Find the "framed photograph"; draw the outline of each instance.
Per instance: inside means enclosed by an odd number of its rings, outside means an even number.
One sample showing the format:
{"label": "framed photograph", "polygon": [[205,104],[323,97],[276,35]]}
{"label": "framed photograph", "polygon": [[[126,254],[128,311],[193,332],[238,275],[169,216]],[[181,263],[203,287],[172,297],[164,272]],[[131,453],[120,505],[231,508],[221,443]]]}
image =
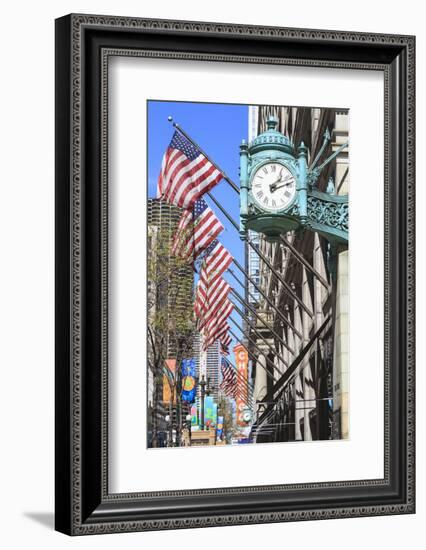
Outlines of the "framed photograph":
{"label": "framed photograph", "polygon": [[71,14],[56,20],[56,530],[73,535],[415,513],[414,362],[415,38],[407,36]]}

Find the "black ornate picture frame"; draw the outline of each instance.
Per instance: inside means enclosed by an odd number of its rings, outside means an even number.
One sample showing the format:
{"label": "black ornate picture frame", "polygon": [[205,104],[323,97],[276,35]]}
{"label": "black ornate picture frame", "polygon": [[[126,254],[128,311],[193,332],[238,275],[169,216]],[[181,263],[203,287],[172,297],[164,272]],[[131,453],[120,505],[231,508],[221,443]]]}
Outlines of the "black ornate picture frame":
{"label": "black ornate picture frame", "polygon": [[[56,20],[56,462],[56,529],[70,535],[78,535],[181,528],[415,513],[414,390],[414,330],[415,70],[415,38],[408,36],[146,19],[72,14]],[[118,56],[257,63],[381,71],[384,75],[385,241],[385,295],[384,479],[176,491],[149,493],[111,494],[108,490],[107,447],[108,424],[107,233],[108,158],[107,153],[108,97],[107,90],[108,58]]]}

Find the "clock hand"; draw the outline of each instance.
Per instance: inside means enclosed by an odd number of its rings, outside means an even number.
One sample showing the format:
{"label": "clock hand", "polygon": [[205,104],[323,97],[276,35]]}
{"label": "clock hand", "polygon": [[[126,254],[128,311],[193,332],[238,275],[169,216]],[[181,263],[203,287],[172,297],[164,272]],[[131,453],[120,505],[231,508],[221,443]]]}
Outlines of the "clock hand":
{"label": "clock hand", "polygon": [[277,180],[276,180],[270,184],[270,187],[274,186],[278,183],[282,181],[282,169],[281,171]]}
{"label": "clock hand", "polygon": [[[287,176],[287,177],[283,179],[281,178],[276,182],[270,185],[270,192],[274,192],[277,188],[277,183],[279,183],[283,182],[284,184],[284,185],[288,185],[293,181],[293,177],[291,176]],[[288,183],[285,183],[288,179],[292,180]]]}
{"label": "clock hand", "polygon": [[281,182],[283,177],[282,173],[284,168],[281,168],[278,178],[273,182],[270,185],[270,190],[278,184],[276,183],[280,183]]}
{"label": "clock hand", "polygon": [[286,186],[292,185],[293,181],[288,181],[290,182],[284,183],[278,187],[276,186],[274,186],[274,188],[272,192],[273,192],[278,189],[282,188]]}

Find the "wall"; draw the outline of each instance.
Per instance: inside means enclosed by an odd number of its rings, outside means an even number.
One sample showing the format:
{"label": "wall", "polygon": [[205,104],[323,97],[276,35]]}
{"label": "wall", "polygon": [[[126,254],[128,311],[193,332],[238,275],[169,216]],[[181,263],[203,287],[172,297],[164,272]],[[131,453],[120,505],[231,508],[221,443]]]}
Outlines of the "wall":
{"label": "wall", "polygon": [[[426,36],[420,2],[408,0],[404,3],[389,1],[382,4],[364,0],[354,2],[305,0],[302,4],[271,0],[263,14],[260,5],[238,0],[233,2],[217,0],[211,3],[196,1],[178,2],[159,0],[149,5],[131,1],[89,0],[83,3],[59,0],[45,3],[15,2],[5,4],[2,11],[2,70],[0,136],[2,157],[0,211],[2,263],[0,292],[1,354],[2,371],[0,408],[1,428],[1,517],[0,540],[6,549],[25,548],[62,549],[71,545],[75,548],[148,548],[152,546],[174,548],[201,547],[206,549],[242,545],[246,548],[257,548],[276,544],[319,549],[344,547],[348,550],[377,543],[385,549],[399,549],[423,537],[425,517],[425,476],[420,466],[418,473],[418,512],[416,516],[390,517],[222,528],[202,530],[103,536],[70,539],[53,531],[53,312],[53,202],[54,84],[53,61],[54,18],[70,12],[79,12],[248,23],[378,32],[418,34],[417,50],[418,98],[425,98],[425,50]],[[425,171],[421,155],[418,169],[418,241],[418,281],[425,281],[424,235],[426,228],[420,209],[425,206]],[[422,400],[425,386],[424,361],[418,360],[418,465],[425,461],[425,407]],[[425,352],[424,289],[418,285],[418,357],[423,359]],[[425,149],[425,108],[419,101],[418,113],[418,152]]]}

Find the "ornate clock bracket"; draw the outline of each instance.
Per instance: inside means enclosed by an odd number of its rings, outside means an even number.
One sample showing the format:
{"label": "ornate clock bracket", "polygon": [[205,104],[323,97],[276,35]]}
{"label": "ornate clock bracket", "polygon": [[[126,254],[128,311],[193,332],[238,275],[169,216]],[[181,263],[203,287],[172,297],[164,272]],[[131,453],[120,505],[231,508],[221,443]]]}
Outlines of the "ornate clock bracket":
{"label": "ornate clock bracket", "polygon": [[[323,145],[309,168],[307,162],[308,150],[302,141],[296,151],[289,138],[275,129],[279,121],[274,117],[270,117],[267,122],[267,131],[259,135],[248,145],[244,140],[240,147],[240,235],[244,240],[248,229],[263,233],[269,241],[277,241],[281,234],[293,229],[306,229],[317,232],[329,241],[332,246],[347,246],[349,216],[347,195],[336,195],[333,181],[329,180],[326,192],[319,191],[316,187],[318,178],[323,168],[336,157],[349,144],[345,143],[321,164],[317,166],[318,161],[330,140],[329,131],[325,131]],[[256,168],[266,162],[271,161],[278,161],[290,168],[297,177],[296,196],[288,208],[278,211],[266,211],[254,200],[251,188],[251,181]]]}

